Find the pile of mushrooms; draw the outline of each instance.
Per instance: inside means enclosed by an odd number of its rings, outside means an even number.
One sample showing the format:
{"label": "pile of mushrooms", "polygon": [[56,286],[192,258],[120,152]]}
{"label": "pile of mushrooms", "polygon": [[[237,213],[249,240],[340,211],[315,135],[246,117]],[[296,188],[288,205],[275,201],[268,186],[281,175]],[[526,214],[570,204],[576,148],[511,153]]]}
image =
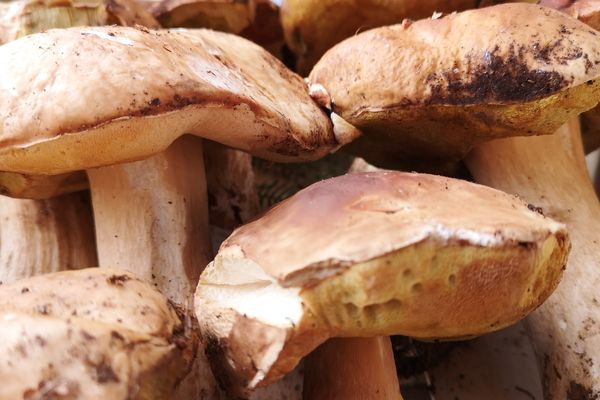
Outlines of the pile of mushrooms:
{"label": "pile of mushrooms", "polygon": [[[528,4],[466,1],[447,2],[395,0],[384,4],[346,0],[284,1],[281,7],[270,1],[152,0],[70,1],[19,0],[0,4],[0,334],[0,398],[13,399],[381,399],[414,399],[395,369],[405,361],[393,348],[389,336],[400,335],[424,342],[457,341],[512,335],[524,324],[540,368],[528,364],[526,387],[495,371],[525,367],[510,351],[496,364],[476,341],[467,351],[442,355],[440,365],[425,365],[426,375],[440,382],[435,399],[518,399],[519,393],[547,399],[589,400],[600,397],[600,299],[594,291],[600,282],[600,205],[585,167],[585,153],[600,143],[596,122],[600,99],[600,35],[594,2]],[[294,168],[264,174],[265,165],[319,162],[326,169],[336,151],[358,157],[348,174],[334,173],[261,211],[260,185],[293,181]],[[466,373],[496,382],[451,386]]]}

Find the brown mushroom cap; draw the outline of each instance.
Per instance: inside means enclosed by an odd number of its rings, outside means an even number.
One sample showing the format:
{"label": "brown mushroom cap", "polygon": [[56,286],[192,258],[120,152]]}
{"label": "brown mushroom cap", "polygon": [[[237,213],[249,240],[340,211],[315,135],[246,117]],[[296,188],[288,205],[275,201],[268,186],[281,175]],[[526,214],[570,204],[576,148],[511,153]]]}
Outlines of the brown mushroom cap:
{"label": "brown mushroom cap", "polygon": [[0,170],[33,174],[56,174],[141,159],[164,150],[174,140],[185,133],[191,133],[276,161],[309,160],[321,157],[339,146],[327,117],[309,97],[302,79],[289,71],[276,59],[258,46],[242,38],[209,30],[165,32],[119,27],[59,29],[28,36],[0,47],[0,74],[3,78],[1,84],[0,113],[5,116],[0,127]]}
{"label": "brown mushroom cap", "polygon": [[208,28],[233,33],[239,33],[246,28],[249,27],[254,19],[256,8],[256,0],[140,0],[141,4],[158,19],[163,27],[181,27]]}
{"label": "brown mushroom cap", "polygon": [[24,279],[8,285],[0,286],[0,325],[1,337],[0,350],[3,356],[0,361],[0,398],[31,398],[124,399],[162,399],[171,397],[179,381],[188,371],[192,353],[189,340],[182,332],[182,322],[166,298],[148,285],[127,272],[101,268],[93,268],[84,270],[61,272]]}
{"label": "brown mushroom cap", "polygon": [[596,0],[540,0],[539,3],[542,6],[553,8],[561,11],[585,23],[598,31],[600,28],[600,1]]}
{"label": "brown mushroom cap", "polygon": [[333,112],[363,132],[363,136],[350,145],[349,150],[364,156],[370,163],[428,170],[435,164],[452,163],[461,159],[474,145],[490,139],[518,135],[550,134],[569,118],[593,107],[600,98],[600,42],[598,33],[585,25],[557,11],[530,4],[515,3],[462,12],[437,19],[431,19],[374,29],[346,40],[327,52],[310,74],[311,90],[325,106],[329,103]]}
{"label": "brown mushroom cap", "polygon": [[[33,0],[23,0],[11,2],[0,3],[0,44],[11,41],[26,35],[40,32],[54,28],[62,28],[86,25],[92,26],[116,24],[127,26],[142,25],[149,28],[159,28],[158,22],[136,2],[131,0]],[[53,177],[4,173],[0,181],[0,194],[19,198],[44,199],[67,193],[83,190],[89,186],[85,174],[80,173],[57,175]]]}
{"label": "brown mushroom cap", "polygon": [[204,334],[212,344],[208,349],[224,380],[231,387],[250,389],[272,382],[293,368],[302,357],[329,337],[371,336],[397,334],[429,339],[435,338],[450,339],[481,334],[502,328],[519,320],[544,300],[557,284],[570,247],[566,227],[541,215],[513,196],[482,186],[458,180],[429,175],[394,172],[374,172],[337,177],[312,185],[269,211],[261,218],[238,229],[225,241],[216,257],[201,276],[196,295],[196,312]]}
{"label": "brown mushroom cap", "polygon": [[[574,18],[576,18],[590,26],[596,30],[600,30],[600,0],[541,0],[540,4],[544,6],[551,7],[559,10]],[[600,108],[597,106],[581,115],[582,133],[584,148],[585,152],[589,153],[600,147]]]}
{"label": "brown mushroom cap", "polygon": [[458,11],[477,7],[478,1],[474,0],[368,0],[283,0],[281,10],[281,19],[287,44],[297,57],[297,68],[300,74],[308,74],[313,66],[326,51],[341,41],[354,35],[358,32],[376,27],[398,23],[407,18],[415,19],[426,18],[436,12],[447,12]]}

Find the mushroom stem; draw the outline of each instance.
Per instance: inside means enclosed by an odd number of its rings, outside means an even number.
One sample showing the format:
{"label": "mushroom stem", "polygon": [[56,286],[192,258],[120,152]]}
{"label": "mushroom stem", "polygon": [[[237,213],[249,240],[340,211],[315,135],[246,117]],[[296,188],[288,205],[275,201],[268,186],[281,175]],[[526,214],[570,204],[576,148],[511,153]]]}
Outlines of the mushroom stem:
{"label": "mushroom stem", "polygon": [[190,309],[193,294],[200,274],[211,258],[208,224],[207,200],[202,145],[202,141],[197,138],[184,136],[173,143],[167,150],[146,160],[88,170],[93,202],[100,266],[125,269],[150,282],[173,301]]}
{"label": "mushroom stem", "polygon": [[329,399],[344,399],[349,400],[372,399],[401,400],[400,390],[391,343],[389,337],[375,337],[373,338],[337,338],[331,339],[316,349],[306,360],[303,398],[312,400]]}
{"label": "mushroom stem", "polygon": [[578,122],[574,121],[562,127],[558,132],[551,136],[503,139],[481,145],[468,156],[467,164],[476,181],[518,195],[543,210],[544,214],[567,224],[570,232],[573,247],[562,282],[556,291],[527,321],[530,328],[543,374],[544,395],[546,399],[567,399],[576,400],[600,397],[600,297],[597,293],[600,282],[598,270],[600,266],[600,206],[583,161]]}
{"label": "mushroom stem", "polygon": [[88,192],[81,192],[44,200],[23,200],[0,196],[0,282],[5,284],[23,278],[62,270],[96,266],[97,262],[92,215]]}

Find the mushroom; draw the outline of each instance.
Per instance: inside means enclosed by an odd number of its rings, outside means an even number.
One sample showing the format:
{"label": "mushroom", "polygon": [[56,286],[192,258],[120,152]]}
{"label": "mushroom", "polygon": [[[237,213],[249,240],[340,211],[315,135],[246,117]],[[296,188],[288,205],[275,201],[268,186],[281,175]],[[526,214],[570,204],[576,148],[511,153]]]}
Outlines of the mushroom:
{"label": "mushroom", "polygon": [[[82,190],[88,187],[84,172],[54,176],[52,178],[17,174],[6,174],[0,187],[0,193],[18,198],[25,198],[34,200],[17,200],[0,195],[0,282],[8,283],[23,277],[56,271],[65,268],[69,269],[97,265],[97,260],[91,207],[88,193],[59,195]],[[87,25],[115,23],[126,24],[143,24],[153,28],[159,26],[155,20],[135,3],[124,0],[112,1],[61,2],[27,0],[0,4],[0,43],[11,41],[24,35],[55,27],[66,27],[74,24]]]}
{"label": "mushroom", "polygon": [[598,31],[600,28],[600,2],[597,0],[540,0],[539,3],[542,6],[553,8],[561,11],[585,23]]}
{"label": "mushroom", "polygon": [[373,163],[389,167],[456,174],[458,170],[457,165],[473,146],[490,139],[514,135],[550,134],[571,116],[593,107],[600,99],[598,91],[600,68],[595,62],[600,60],[600,45],[593,30],[556,11],[528,4],[507,4],[414,22],[406,21],[399,25],[371,30],[346,40],[327,52],[309,75],[310,92],[315,100],[332,111],[334,130],[350,131],[354,127],[364,134],[345,148]]}
{"label": "mushroom", "polygon": [[146,283],[127,272],[119,270],[93,268],[74,271],[67,271],[27,278],[11,284],[0,286],[0,352],[2,356],[0,360],[0,398],[7,399],[101,399],[121,400],[132,399],[164,399],[169,398],[192,399],[178,391],[179,382],[190,370],[190,364],[193,356],[184,325],[189,322],[166,298]]}
{"label": "mushroom", "polygon": [[435,393],[431,398],[440,399],[480,400],[485,399],[493,400],[514,399],[543,399],[541,382],[537,362],[532,343],[522,320],[517,324],[497,332],[482,336],[456,345],[437,366],[427,371],[427,377],[432,384],[431,391]]}
{"label": "mushroom", "polygon": [[186,27],[190,28],[195,27],[207,28],[238,34],[251,25],[254,19],[256,10],[256,0],[140,0],[140,3],[152,14],[157,18],[163,27]]}
{"label": "mushroom", "polygon": [[514,138],[495,141],[479,146],[467,158],[467,164],[476,181],[516,194],[540,208],[545,214],[565,223],[571,233],[573,248],[562,283],[545,304],[528,318],[527,322],[532,334],[539,362],[543,369],[543,383],[545,399],[587,400],[600,396],[600,349],[598,341],[599,335],[600,308],[597,290],[600,280],[597,270],[600,265],[600,244],[597,239],[600,228],[600,206],[586,169],[576,120],[551,136],[532,138]]}
{"label": "mushroom", "polygon": [[344,0],[284,0],[281,9],[281,19],[287,45],[297,57],[296,67],[300,74],[308,74],[313,66],[326,51],[343,40],[355,35],[359,32],[377,27],[398,23],[405,19],[419,19],[442,13],[464,10],[479,7],[483,1],[471,0],[453,0],[449,1],[429,0],[396,0],[388,1],[370,0],[366,1]]}
{"label": "mushroom", "polygon": [[210,228],[210,235],[212,242],[212,248],[216,250],[220,244],[235,228],[248,221],[259,213],[259,200],[255,183],[255,178],[252,166],[252,157],[247,153],[230,149],[213,142],[205,141],[203,154],[206,171]]}
{"label": "mushroom", "polygon": [[[308,400],[331,399],[381,399],[390,400],[395,399],[402,400],[399,390],[399,383],[389,337],[376,337],[375,339],[367,338],[358,338],[330,339],[319,347],[318,351],[315,351],[308,355],[305,366],[305,381],[303,398]],[[358,370],[361,375],[356,375]]]}
{"label": "mushroom", "polygon": [[441,172],[450,172],[472,147],[487,140],[509,136],[550,134],[569,118],[595,106],[600,98],[600,46],[596,31],[557,11],[534,5],[514,3],[467,11],[439,18],[374,29],[346,40],[327,52],[310,74],[311,91],[320,104],[331,107],[334,124],[342,121],[359,129],[364,135],[347,147],[349,151],[357,153],[373,164],[404,169]]}
{"label": "mushroom", "polygon": [[215,259],[201,275],[196,294],[196,312],[203,335],[208,341],[207,351],[218,378],[238,395],[244,395],[255,388],[277,380],[294,367],[301,358],[330,337],[364,337],[399,334],[425,339],[454,339],[474,336],[500,329],[519,320],[543,301],[557,284],[570,247],[565,227],[541,215],[516,198],[492,189],[459,180],[429,175],[395,172],[376,172],[343,176],[316,183],[275,207],[260,218],[236,230],[222,245]]}
{"label": "mushroom", "polygon": [[134,0],[18,0],[4,3],[0,3],[0,44],[4,43],[29,34],[36,33],[55,28],[67,28],[75,26],[91,26],[112,25],[133,26],[137,24],[155,29],[160,27],[156,19]]}
{"label": "mushroom", "polygon": [[[57,174],[86,169],[89,175],[94,207],[100,265],[122,266],[153,282],[170,298],[180,304],[186,304],[210,252],[207,235],[206,204],[201,141],[192,137],[177,138],[185,133],[195,134],[264,157],[280,161],[308,160],[320,157],[340,145],[332,133],[327,117],[308,97],[302,80],[287,70],[273,57],[256,45],[235,36],[211,31],[153,32],[143,29],[110,27],[56,30],[23,38],[0,47],[0,58],[7,61],[0,66],[4,94],[0,100],[0,108],[6,116],[0,152],[0,170],[33,174]],[[92,75],[99,85],[82,85],[79,91],[73,90],[73,83],[89,80]],[[36,65],[23,72],[21,64]],[[113,91],[127,83],[127,91]],[[56,112],[57,104],[63,107],[61,114]]]}
{"label": "mushroom", "polygon": [[[572,1],[556,0],[541,0],[540,4],[544,6],[555,8],[587,24],[596,30],[600,30],[600,1],[596,0],[576,0]],[[581,118],[583,141],[584,149],[586,153],[590,153],[600,147],[600,107],[594,107],[594,108],[582,114]]]}
{"label": "mushroom", "polygon": [[60,196],[45,200],[14,199],[0,195],[0,284],[6,284],[25,277],[67,269],[74,269],[83,266],[97,266],[97,260],[91,203],[87,191]]}

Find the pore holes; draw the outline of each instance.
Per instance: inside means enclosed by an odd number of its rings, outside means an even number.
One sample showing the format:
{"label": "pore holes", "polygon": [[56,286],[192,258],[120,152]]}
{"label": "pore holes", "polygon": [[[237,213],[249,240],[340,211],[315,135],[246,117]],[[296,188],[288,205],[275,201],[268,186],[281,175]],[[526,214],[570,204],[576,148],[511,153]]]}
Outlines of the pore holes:
{"label": "pore holes", "polygon": [[416,294],[417,293],[421,293],[423,290],[423,285],[420,283],[416,283],[412,285],[411,290],[412,292]]}
{"label": "pore holes", "polygon": [[344,306],[348,315],[351,316],[355,316],[358,312],[359,309],[358,308],[355,304],[351,303],[345,303]]}
{"label": "pore holes", "polygon": [[454,274],[450,274],[452,275],[449,275],[448,280],[449,285],[453,287],[454,285],[455,287],[456,282],[456,278]]}

